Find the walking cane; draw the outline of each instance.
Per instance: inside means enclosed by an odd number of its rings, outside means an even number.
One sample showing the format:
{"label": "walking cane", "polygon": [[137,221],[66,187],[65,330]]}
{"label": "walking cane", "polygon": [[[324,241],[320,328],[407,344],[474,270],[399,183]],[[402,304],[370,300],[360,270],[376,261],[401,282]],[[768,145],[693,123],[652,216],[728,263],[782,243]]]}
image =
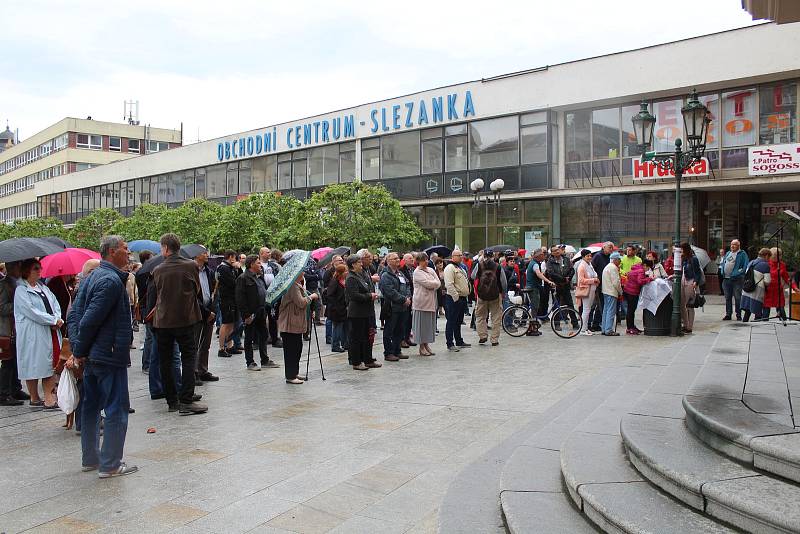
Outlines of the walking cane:
{"label": "walking cane", "polygon": [[[314,336],[316,343],[318,354],[320,369],[323,381],[326,381],[324,370],[321,358],[321,351],[319,343],[318,334],[316,324],[313,324]],[[308,381],[309,369],[310,362],[311,342],[311,336],[309,332],[306,373],[305,376],[304,381]],[[310,302],[307,308],[308,312],[307,316],[309,321],[311,321]]]}

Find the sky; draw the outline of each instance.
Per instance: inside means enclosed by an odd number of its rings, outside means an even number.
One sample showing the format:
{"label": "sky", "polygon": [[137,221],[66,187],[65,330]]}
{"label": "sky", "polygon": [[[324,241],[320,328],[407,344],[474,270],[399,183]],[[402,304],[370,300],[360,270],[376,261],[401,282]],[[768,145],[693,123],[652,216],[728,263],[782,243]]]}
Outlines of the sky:
{"label": "sky", "polygon": [[0,11],[0,129],[7,123],[24,139],[67,116],[122,122],[124,100],[139,100],[139,120],[155,127],[179,128],[183,122],[186,144],[441,86],[652,45],[755,24],[738,0],[673,0],[669,2],[645,0],[473,1],[439,2],[435,0],[375,1],[169,0],[124,2],[88,0],[1,0]]}

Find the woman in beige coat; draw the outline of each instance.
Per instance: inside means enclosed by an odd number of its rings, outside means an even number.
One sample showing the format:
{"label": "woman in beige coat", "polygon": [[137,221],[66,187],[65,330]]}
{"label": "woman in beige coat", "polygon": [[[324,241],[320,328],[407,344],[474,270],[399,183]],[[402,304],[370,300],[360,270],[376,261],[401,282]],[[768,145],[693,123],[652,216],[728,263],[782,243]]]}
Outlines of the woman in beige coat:
{"label": "woman in beige coat", "polygon": [[429,267],[427,254],[422,252],[416,255],[416,268],[413,274],[414,290],[412,302],[412,329],[414,333],[414,339],[418,344],[420,356],[430,356],[434,355],[429,346],[435,341],[438,300],[438,290],[441,285],[441,281],[436,271]]}
{"label": "woman in beige coat", "polygon": [[303,287],[304,277],[302,273],[294,284],[290,287],[282,297],[279,312],[277,325],[283,342],[285,377],[288,384],[303,384],[304,382],[299,376],[299,364],[302,352],[303,343],[302,336],[308,329],[307,306],[320,296],[315,292],[307,296]]}

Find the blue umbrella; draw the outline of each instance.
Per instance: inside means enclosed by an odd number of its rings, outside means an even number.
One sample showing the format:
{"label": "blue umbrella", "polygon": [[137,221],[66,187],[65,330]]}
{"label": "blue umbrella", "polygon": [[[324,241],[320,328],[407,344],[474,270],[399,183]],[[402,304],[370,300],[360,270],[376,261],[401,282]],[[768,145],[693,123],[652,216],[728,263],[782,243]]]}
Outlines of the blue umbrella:
{"label": "blue umbrella", "polygon": [[147,250],[155,254],[159,254],[161,250],[161,246],[158,242],[150,240],[135,240],[128,243],[128,248],[130,252],[138,253]]}
{"label": "blue umbrella", "polygon": [[311,251],[306,251],[297,250],[292,255],[290,259],[281,268],[269,287],[266,297],[267,304],[271,306],[282,296],[286,293],[286,292],[302,273],[311,258]]}

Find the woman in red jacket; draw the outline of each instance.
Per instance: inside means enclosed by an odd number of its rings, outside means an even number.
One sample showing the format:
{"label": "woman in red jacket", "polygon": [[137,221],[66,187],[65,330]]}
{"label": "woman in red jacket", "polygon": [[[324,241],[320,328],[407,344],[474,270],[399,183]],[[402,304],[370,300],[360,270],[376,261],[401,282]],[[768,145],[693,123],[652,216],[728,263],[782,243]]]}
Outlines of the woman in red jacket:
{"label": "woman in red jacket", "polygon": [[769,317],[769,308],[776,308],[778,314],[782,320],[786,320],[784,288],[789,287],[789,277],[786,265],[783,261],[777,262],[778,254],[783,254],[776,246],[771,249],[772,255],[769,261],[770,275],[770,282],[766,289],[763,305],[765,312],[763,317]]}
{"label": "woman in red jacket", "polygon": [[635,315],[641,289],[646,284],[652,281],[652,278],[645,274],[645,268],[652,269],[653,265],[651,260],[646,260],[642,263],[634,264],[628,273],[626,281],[623,288],[623,293],[627,303],[626,326],[626,334],[631,335],[639,335],[642,331],[635,326]]}

